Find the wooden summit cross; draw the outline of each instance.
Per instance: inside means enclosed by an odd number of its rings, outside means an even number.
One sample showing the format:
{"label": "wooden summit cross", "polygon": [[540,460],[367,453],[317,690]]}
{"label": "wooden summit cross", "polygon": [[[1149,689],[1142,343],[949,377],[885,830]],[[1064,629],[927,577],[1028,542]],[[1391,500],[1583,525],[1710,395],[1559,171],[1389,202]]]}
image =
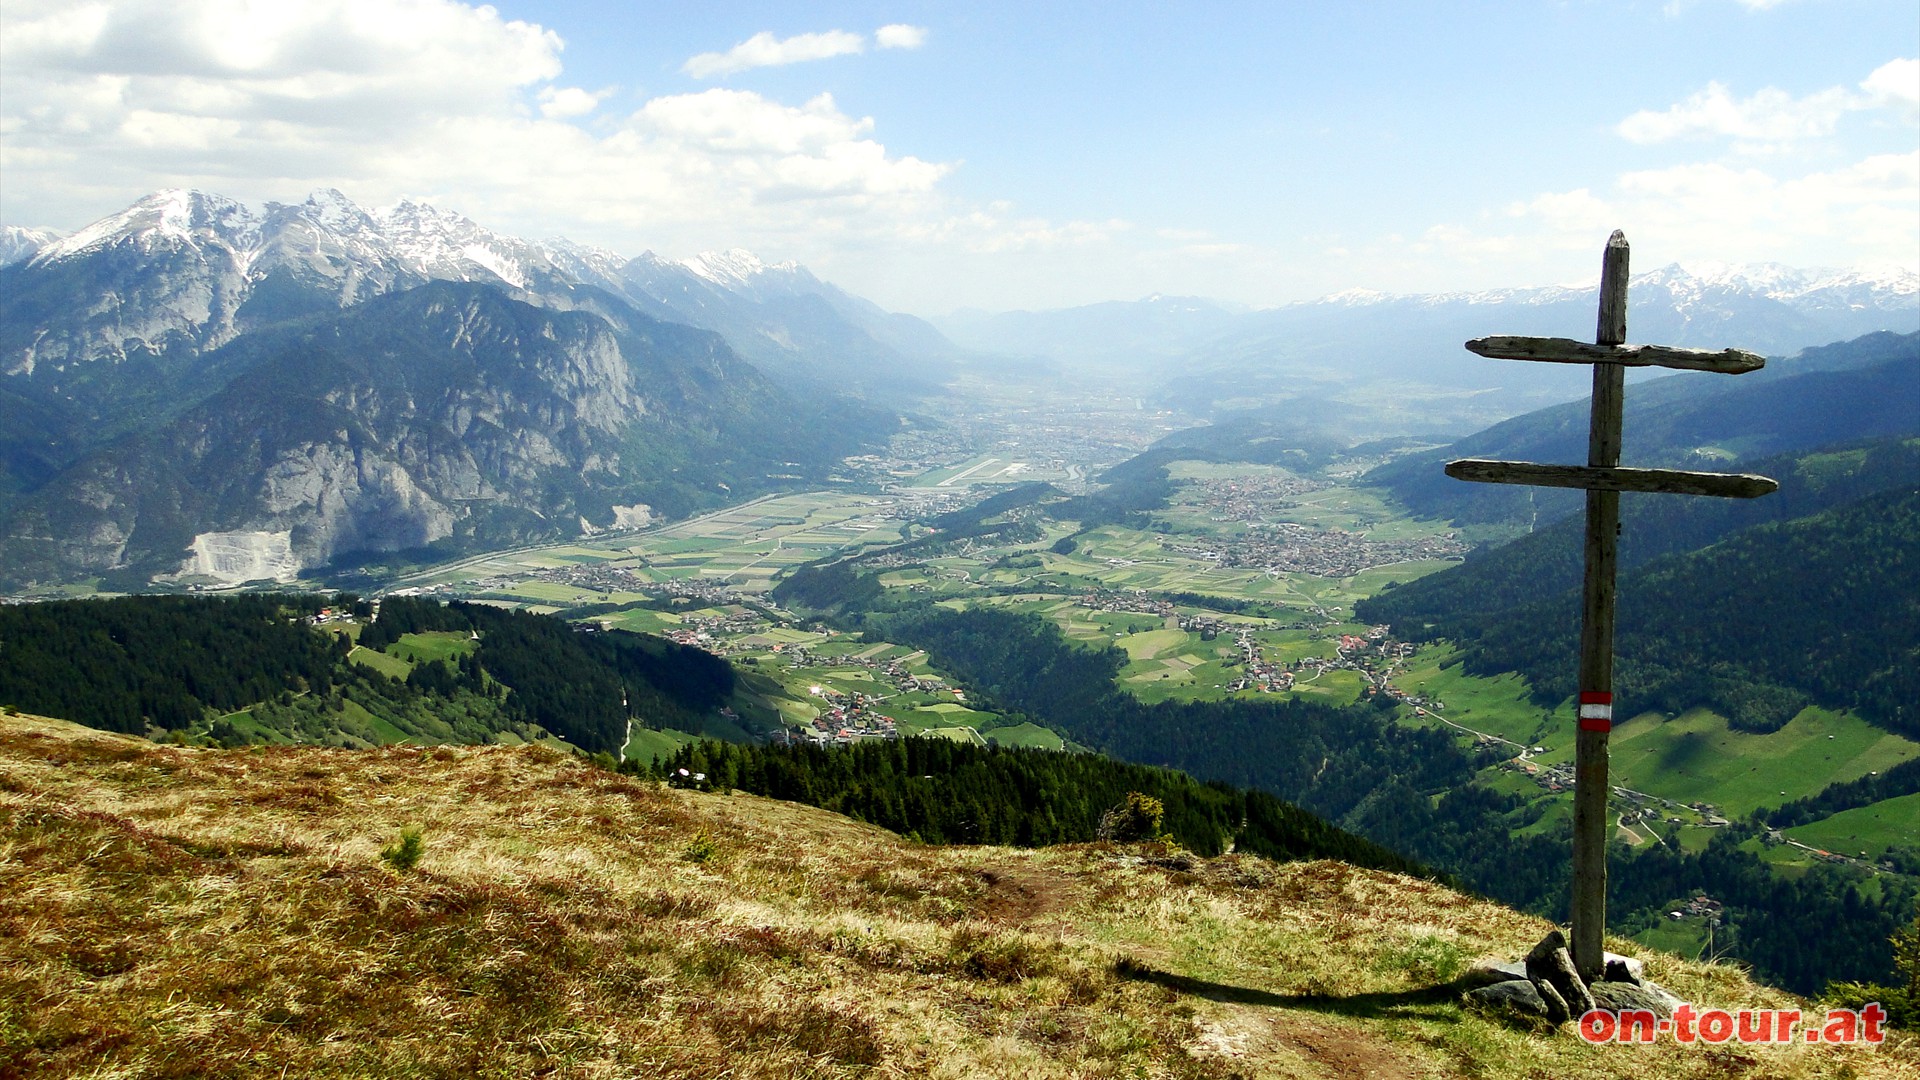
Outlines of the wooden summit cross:
{"label": "wooden summit cross", "polygon": [[1453,461],[1444,468],[1449,476],[1470,481],[1586,489],[1585,572],[1579,680],[1571,916],[1573,960],[1582,980],[1593,981],[1603,972],[1608,818],[1608,739],[1611,732],[1615,579],[1620,491],[1634,491],[1750,498],[1774,492],[1778,484],[1763,476],[1620,467],[1625,366],[1655,366],[1736,374],[1761,369],[1764,358],[1735,348],[1719,352],[1626,344],[1629,246],[1622,231],[1610,236],[1603,258],[1596,343],[1591,345],[1569,339],[1499,336],[1465,342],[1467,350],[1489,358],[1593,364],[1589,459],[1586,467],[1472,459]]}

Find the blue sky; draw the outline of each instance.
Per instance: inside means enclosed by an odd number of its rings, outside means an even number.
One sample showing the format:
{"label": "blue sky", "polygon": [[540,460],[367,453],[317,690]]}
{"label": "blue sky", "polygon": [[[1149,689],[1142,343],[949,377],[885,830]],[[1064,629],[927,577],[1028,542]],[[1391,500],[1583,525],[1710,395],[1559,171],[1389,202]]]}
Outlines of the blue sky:
{"label": "blue sky", "polygon": [[1263,306],[1356,287],[1409,292],[1591,279],[1607,231],[1627,228],[1639,267],[1711,261],[1913,266],[1920,258],[1920,26],[1911,2],[1680,0],[1668,3],[1332,4],[662,4],[504,0],[489,9],[442,0],[312,0],[295,8],[227,0],[103,3],[0,0],[0,219],[71,230],[160,186],[197,186],[260,202],[335,185],[366,206],[422,197],[503,230],[679,256],[732,245],[791,260],[897,310],[1037,308],[1173,292]]}

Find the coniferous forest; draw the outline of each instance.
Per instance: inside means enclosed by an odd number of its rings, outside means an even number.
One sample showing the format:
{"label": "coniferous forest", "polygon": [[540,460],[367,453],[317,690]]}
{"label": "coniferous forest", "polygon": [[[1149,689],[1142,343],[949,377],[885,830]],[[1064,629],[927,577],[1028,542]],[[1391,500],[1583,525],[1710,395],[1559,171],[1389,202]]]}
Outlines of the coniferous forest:
{"label": "coniferous forest", "polygon": [[663,775],[679,783],[679,770],[705,777],[702,786],[731,789],[822,807],[932,843],[972,843],[1032,846],[1098,839],[1103,815],[1134,792],[1157,799],[1164,812],[1160,827],[1166,836],[1199,855],[1213,856],[1232,850],[1280,859],[1329,858],[1398,872],[1431,875],[1416,864],[1268,794],[1217,783],[1202,784],[1184,773],[1122,762],[1100,755],[1023,748],[979,747],[943,739],[910,739],[859,743],[843,748],[764,746],[703,742],[683,747],[660,767]]}
{"label": "coniferous forest", "polygon": [[[1760,464],[1804,481],[1753,503],[1647,495],[1628,504],[1619,592],[1616,689],[1637,708],[1676,713],[1704,703],[1746,731],[1774,731],[1810,703],[1849,709],[1891,730],[1920,737],[1920,662],[1911,630],[1920,624],[1920,566],[1912,542],[1920,521],[1920,446],[1910,440],[1873,443],[1843,454],[1806,455]],[[1455,567],[1356,604],[1358,618],[1390,624],[1407,641],[1449,639],[1461,645],[1466,671],[1488,675],[1515,670],[1528,679],[1542,703],[1570,696],[1578,636],[1579,522],[1577,517]]]}
{"label": "coniferous forest", "polygon": [[410,632],[455,631],[473,636],[472,650],[455,658],[420,661],[403,678],[349,658],[357,643],[346,633],[315,626],[310,617],[328,605],[367,612],[370,606],[353,598],[303,594],[249,594],[225,598],[142,596],[0,607],[0,704],[129,734],[207,730],[220,742],[276,737],[284,741],[361,745],[407,738],[430,742],[488,742],[505,732],[532,738],[543,728],[589,751],[618,753],[629,723],[698,728],[698,717],[712,712],[733,688],[733,670],[724,660],[661,640],[622,632],[580,633],[564,621],[489,607],[398,597],[382,601],[378,619],[361,629],[357,647],[377,653]]}

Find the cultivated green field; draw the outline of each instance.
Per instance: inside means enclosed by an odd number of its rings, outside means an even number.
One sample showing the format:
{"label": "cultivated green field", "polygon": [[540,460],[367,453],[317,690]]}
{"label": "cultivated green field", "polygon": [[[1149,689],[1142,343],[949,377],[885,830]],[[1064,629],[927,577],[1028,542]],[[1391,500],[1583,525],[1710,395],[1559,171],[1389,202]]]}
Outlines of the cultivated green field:
{"label": "cultivated green field", "polygon": [[404,679],[411,673],[413,666],[411,662],[388,654],[356,646],[348,655],[349,661],[360,664],[393,678]]}
{"label": "cultivated green field", "polygon": [[1877,860],[1891,847],[1920,845],[1920,792],[1882,801],[1873,805],[1846,811],[1785,831],[1791,838],[1807,845],[1840,854]]}
{"label": "cultivated green field", "polygon": [[451,660],[474,652],[477,642],[468,633],[436,631],[404,634],[388,647],[387,653],[411,664],[426,662]]}
{"label": "cultivated green field", "polygon": [[[1700,708],[1667,720],[1650,713],[1616,726],[1612,740],[1613,782],[1684,803],[1711,802],[1729,817],[1743,817],[1755,809],[1818,793],[1827,784],[1855,779],[1920,755],[1920,745],[1848,715],[1810,707],[1777,732],[1760,735],[1730,729],[1725,718]],[[1543,760],[1570,759],[1570,752],[1543,755]]]}
{"label": "cultivated green field", "polygon": [[636,727],[624,750],[624,757],[629,760],[645,762],[668,757],[681,746],[698,740],[698,736],[676,730],[655,730]]}

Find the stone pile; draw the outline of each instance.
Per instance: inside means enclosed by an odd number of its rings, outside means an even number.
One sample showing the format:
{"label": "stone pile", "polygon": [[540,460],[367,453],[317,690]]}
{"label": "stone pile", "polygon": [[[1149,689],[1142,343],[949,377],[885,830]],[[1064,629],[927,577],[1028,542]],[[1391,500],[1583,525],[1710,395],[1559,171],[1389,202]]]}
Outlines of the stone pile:
{"label": "stone pile", "polygon": [[1558,929],[1549,932],[1520,963],[1485,961],[1474,964],[1463,979],[1469,1001],[1486,1007],[1540,1017],[1555,1025],[1577,1019],[1594,1008],[1613,1011],[1644,1010],[1668,1019],[1683,1000],[1644,977],[1644,965],[1638,960],[1607,952],[1601,980],[1585,983],[1574,966],[1564,934]]}

